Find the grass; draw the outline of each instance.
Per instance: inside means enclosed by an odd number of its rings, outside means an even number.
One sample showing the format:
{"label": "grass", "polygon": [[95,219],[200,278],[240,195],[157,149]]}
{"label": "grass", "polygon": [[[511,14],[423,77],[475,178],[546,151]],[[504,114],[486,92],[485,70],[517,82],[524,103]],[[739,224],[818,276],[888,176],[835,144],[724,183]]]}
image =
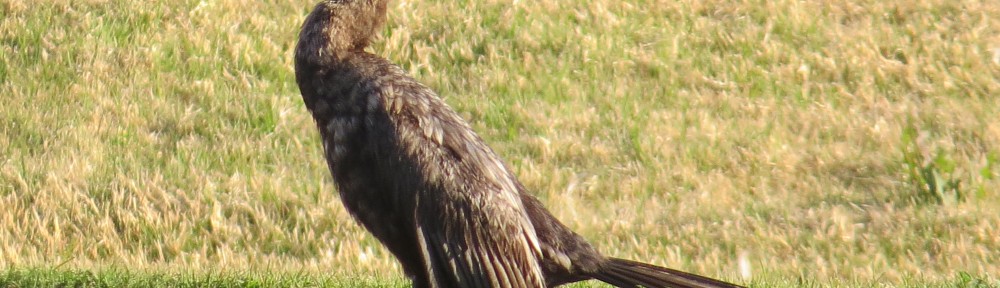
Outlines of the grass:
{"label": "grass", "polygon": [[[1000,4],[990,1],[716,1],[396,1],[390,5],[389,24],[371,50],[394,61],[440,93],[511,165],[523,182],[561,219],[607,253],[766,287],[831,286],[963,286],[964,280],[1000,274],[1000,234],[996,233],[1000,206],[1000,100]],[[331,185],[313,124],[298,95],[290,63],[297,30],[314,1],[44,1],[46,5],[14,0],[0,3],[0,241],[0,266],[7,267],[6,280],[32,274],[41,279],[108,279],[112,281],[177,281],[215,285],[210,270],[236,271],[219,282],[274,281],[294,286],[337,285],[343,278],[308,277],[307,283],[272,275],[366,275],[357,279],[399,279],[398,264],[343,211]]]}
{"label": "grass", "polygon": [[[216,271],[182,272],[140,271],[117,268],[94,270],[64,270],[45,268],[19,268],[0,272],[0,287],[218,287],[222,288],[227,287],[406,287],[410,284],[399,278],[380,278],[352,275],[331,276],[305,272],[289,273],[277,273],[265,271],[221,272]],[[778,276],[768,275],[753,280],[749,285],[759,287],[825,287],[856,286],[873,287],[882,284],[876,281],[847,281],[841,280],[824,283],[803,279],[791,279]],[[949,287],[964,288],[997,287],[997,283],[974,277],[968,274],[959,274],[943,281],[905,280],[894,287]],[[598,287],[608,287],[601,284],[591,282],[566,285],[575,288]]]}
{"label": "grass", "polygon": [[192,287],[356,287],[370,287],[405,286],[399,279],[380,279],[360,277],[332,277],[327,275],[287,274],[275,274],[264,272],[225,273],[221,272],[175,273],[165,273],[161,271],[130,271],[123,269],[109,269],[93,271],[87,270],[62,270],[56,271],[45,268],[25,268],[0,273],[0,287]]}

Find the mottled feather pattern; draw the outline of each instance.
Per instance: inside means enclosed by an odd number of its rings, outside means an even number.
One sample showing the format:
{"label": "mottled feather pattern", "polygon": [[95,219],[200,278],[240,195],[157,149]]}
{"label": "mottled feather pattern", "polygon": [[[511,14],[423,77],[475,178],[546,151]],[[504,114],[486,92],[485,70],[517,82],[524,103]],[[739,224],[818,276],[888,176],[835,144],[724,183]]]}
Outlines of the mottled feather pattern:
{"label": "mottled feather pattern", "polygon": [[[431,240],[441,246],[429,248],[445,259],[451,259],[449,266],[467,278],[485,273],[495,285],[481,287],[498,287],[501,279],[513,280],[526,285],[512,286],[519,287],[542,286],[541,277],[529,279],[508,273],[504,267],[525,266],[536,272],[523,275],[531,276],[542,274],[535,259],[540,252],[534,230],[517,196],[518,192],[511,173],[497,158],[496,154],[486,146],[464,121],[429,89],[413,80],[397,68],[395,80],[381,84],[388,93],[381,93],[383,102],[401,106],[397,109],[386,104],[386,112],[391,113],[402,140],[408,144],[408,156],[418,158],[429,182],[443,187],[431,195],[423,195],[420,199],[428,199],[430,205],[442,205],[424,215],[453,219],[486,220],[490,221],[454,222],[429,219],[417,223],[439,223],[444,225],[423,225],[420,229],[435,231]],[[506,263],[509,259],[497,257],[497,253],[515,254],[517,263]],[[477,283],[487,280],[473,277],[461,282]],[[449,227],[449,223],[463,223]],[[402,112],[393,114],[394,109]]]}

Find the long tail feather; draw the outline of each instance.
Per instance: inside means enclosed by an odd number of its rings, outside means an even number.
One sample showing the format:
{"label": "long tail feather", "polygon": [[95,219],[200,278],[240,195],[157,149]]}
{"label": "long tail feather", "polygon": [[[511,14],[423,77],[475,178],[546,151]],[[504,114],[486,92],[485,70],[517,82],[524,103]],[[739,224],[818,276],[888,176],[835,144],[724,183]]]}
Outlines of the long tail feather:
{"label": "long tail feather", "polygon": [[615,258],[611,258],[605,266],[594,278],[607,283],[618,287],[629,288],[643,287],[650,288],[666,288],[670,287],[679,288],[728,288],[743,287],[738,285],[706,277],[672,269],[629,260]]}

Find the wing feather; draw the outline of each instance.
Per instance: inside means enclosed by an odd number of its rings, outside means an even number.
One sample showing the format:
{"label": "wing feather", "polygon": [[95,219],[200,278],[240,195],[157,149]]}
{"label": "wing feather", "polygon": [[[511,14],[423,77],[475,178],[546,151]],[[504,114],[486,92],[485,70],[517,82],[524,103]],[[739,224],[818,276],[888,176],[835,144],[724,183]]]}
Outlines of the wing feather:
{"label": "wing feather", "polygon": [[392,82],[379,85],[383,107],[399,136],[398,144],[419,167],[423,181],[419,187],[406,187],[416,192],[414,220],[421,249],[433,287],[544,287],[544,280],[537,258],[540,253],[539,242],[518,194],[516,180],[495,153],[487,147],[465,122],[429,89],[408,77],[391,77]]}

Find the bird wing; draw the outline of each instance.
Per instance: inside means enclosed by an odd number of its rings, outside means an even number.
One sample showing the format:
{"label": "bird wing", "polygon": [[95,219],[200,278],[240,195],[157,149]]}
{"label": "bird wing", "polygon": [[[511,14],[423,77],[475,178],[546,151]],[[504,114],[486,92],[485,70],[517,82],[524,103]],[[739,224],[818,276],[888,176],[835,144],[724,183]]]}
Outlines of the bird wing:
{"label": "bird wing", "polygon": [[414,194],[414,217],[418,239],[433,286],[446,287],[544,287],[544,278],[536,256],[540,254],[538,239],[518,195],[516,180],[494,152],[484,144],[468,125],[431,90],[408,77],[390,77],[392,82],[376,86],[384,109],[396,131],[396,145],[404,151],[413,168],[395,167],[388,171],[414,170],[422,183],[415,187],[400,187]]}

